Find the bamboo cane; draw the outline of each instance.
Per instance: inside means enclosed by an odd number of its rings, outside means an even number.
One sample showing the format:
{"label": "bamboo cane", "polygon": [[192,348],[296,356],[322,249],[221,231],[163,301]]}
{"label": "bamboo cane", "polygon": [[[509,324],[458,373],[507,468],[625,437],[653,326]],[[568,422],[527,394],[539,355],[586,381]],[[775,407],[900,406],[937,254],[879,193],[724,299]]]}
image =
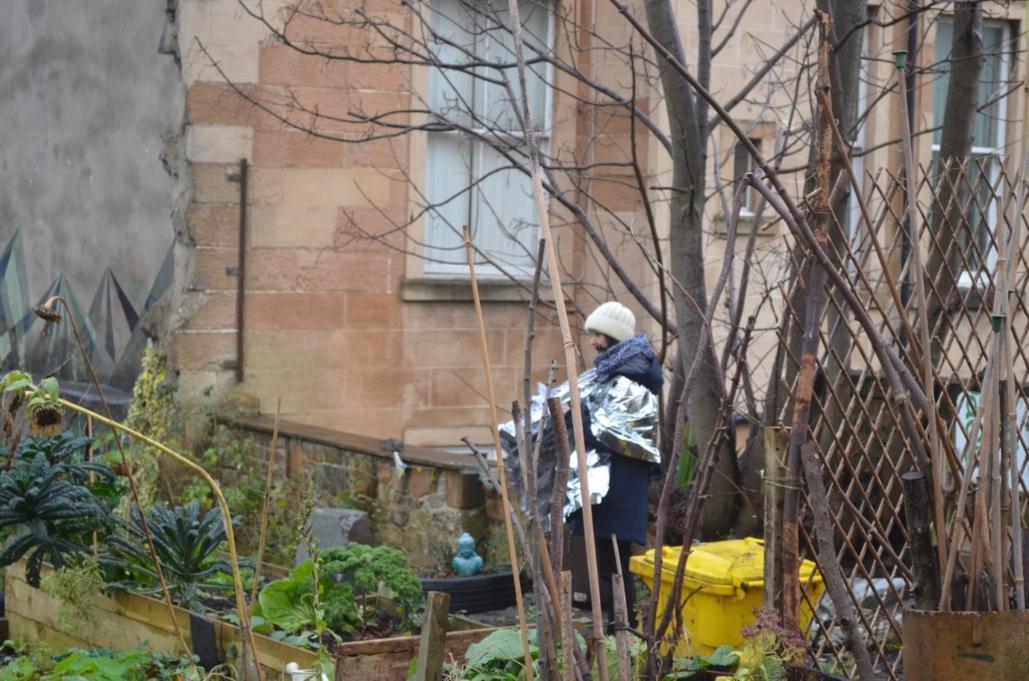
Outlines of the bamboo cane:
{"label": "bamboo cane", "polygon": [[927,399],[927,414],[931,470],[931,485],[940,565],[944,564],[947,553],[943,491],[943,458],[937,419],[937,407],[935,395],[936,374],[932,366],[928,320],[927,299],[924,281],[925,274],[921,256],[920,235],[918,228],[917,192],[914,175],[913,145],[907,107],[907,85],[905,75],[906,66],[898,63],[897,78],[900,90],[899,98],[901,109],[902,144],[907,190],[907,206],[909,228],[915,235],[911,238],[910,251],[914,276],[916,303],[918,310],[918,330],[923,386]]}
{"label": "bamboo cane", "polygon": [[509,556],[511,563],[524,659],[526,680],[533,681],[533,664],[528,639],[528,631],[521,587],[519,563],[513,532],[505,462],[499,438],[499,423],[496,407],[496,399],[485,329],[485,325],[475,272],[474,255],[469,230],[465,228],[464,237],[472,291],[479,329],[480,347],[484,369],[490,415],[490,427],[497,458],[497,462]]}
{"label": "bamboo cane", "polygon": [[[126,455],[120,439],[116,437],[114,441],[119,453],[122,465],[126,468],[126,476],[133,501],[139,513],[140,524],[144,534],[148,550],[153,561],[165,605],[169,612],[174,632],[184,653],[190,652],[174,612],[172,600],[145,513],[140,500],[138,491],[132,471],[131,461]],[[56,309],[59,302],[65,309],[74,337],[100,401],[108,418],[113,420],[113,416],[93,364],[85,347],[73,312],[65,299],[58,295],[50,297],[40,308],[32,309],[36,315],[48,321],[60,321],[61,317]],[[196,671],[196,665],[190,656],[191,670]],[[12,448],[12,457],[11,461],[16,448]]]}
{"label": "bamboo cane", "polygon": [[983,381],[982,399],[976,411],[976,415],[961,458],[966,462],[961,481],[951,534],[951,545],[955,549],[948,552],[941,584],[941,592],[939,609],[945,611],[950,610],[952,581],[956,565],[958,538],[964,516],[973,470],[976,466],[970,457],[980,433],[983,416],[987,403],[994,399],[994,392],[988,388],[992,386],[996,368],[992,362],[987,365],[986,374]]}
{"label": "bamboo cane", "polygon": [[[1012,544],[1016,606],[1018,610],[1025,610],[1024,569],[1022,547],[1020,476],[1016,457],[1012,454],[1010,461],[1010,493],[1012,497],[1011,510]],[[1016,203],[1015,224],[1011,240],[1018,253],[1022,251],[1021,234],[1023,213],[1026,201],[1025,183],[1029,162],[1029,118],[1026,114],[1026,108],[1029,108],[1029,73],[1023,73],[1023,131],[1021,139],[1021,166],[1017,180],[1017,191],[1018,199]],[[1012,437],[1015,431],[1014,404],[1014,384],[1009,381],[1009,427]],[[1009,282],[1013,280],[1013,271],[1019,258],[1015,257],[1009,264]],[[1025,3],[1023,29],[1029,21],[1029,3]],[[1029,32],[1023,30],[1022,39],[1029,45]],[[1012,353],[1008,352],[1007,356],[1009,363],[1013,361],[1011,357]],[[1010,339],[1009,331],[1004,338]]]}
{"label": "bamboo cane", "polygon": [[[578,357],[567,314],[558,257],[554,245],[542,181],[538,145],[527,94],[526,69],[518,0],[508,0],[508,4],[521,97],[520,106],[516,108],[525,136],[530,164],[533,192],[541,228],[541,239],[545,240],[548,269],[564,346],[577,459],[580,474],[580,489],[583,502],[582,509],[591,600],[594,640],[603,641],[603,628],[600,599],[599,579],[594,532],[587,471],[586,451],[578,386]],[[600,681],[607,681],[607,667],[601,662],[598,667]]]}
{"label": "bamboo cane", "polygon": [[254,581],[251,593],[251,603],[256,602],[259,588],[261,570],[265,547],[267,526],[268,508],[271,492],[273,467],[278,446],[279,420],[281,408],[281,397],[278,397],[277,402],[269,454],[267,464],[265,485],[260,518],[259,540],[255,566]]}
{"label": "bamboo cane", "polygon": [[[64,407],[93,419],[157,450],[197,473],[209,486],[215,496],[225,524],[230,563],[232,570],[240,626],[254,655],[255,668],[259,680],[264,677],[257,662],[257,651],[251,628],[248,608],[239,568],[238,557],[229,507],[217,482],[205,469],[188,458],[163,444],[111,419],[105,417],[85,407],[61,398],[59,403]],[[28,389],[36,389],[33,385]]]}

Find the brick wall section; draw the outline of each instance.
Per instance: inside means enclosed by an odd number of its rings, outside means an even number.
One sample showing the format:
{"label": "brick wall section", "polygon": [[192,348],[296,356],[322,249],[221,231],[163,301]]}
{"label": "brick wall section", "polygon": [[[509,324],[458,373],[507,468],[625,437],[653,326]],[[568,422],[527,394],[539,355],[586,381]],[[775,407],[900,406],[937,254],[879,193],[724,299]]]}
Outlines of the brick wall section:
{"label": "brick wall section", "polygon": [[[369,513],[376,542],[402,548],[415,569],[427,574],[441,566],[448,568],[461,532],[467,532],[477,539],[479,552],[489,565],[508,564],[505,532],[499,495],[484,489],[477,468],[470,467],[469,458],[408,446],[401,455],[409,467],[402,472],[397,470],[391,453],[380,451],[378,440],[287,421],[280,421],[278,454],[274,459],[283,475],[308,475],[316,487],[320,505],[339,506],[341,498]],[[254,455],[266,462],[271,444],[272,418],[255,416],[229,424],[258,445]]]}
{"label": "brick wall section", "polygon": [[[305,56],[268,38],[267,31],[233,0],[181,0],[180,39],[187,82],[188,148],[195,184],[194,200],[188,212],[189,234],[195,245],[195,269],[191,275],[186,325],[175,334],[171,348],[184,399],[215,400],[230,393],[243,393],[261,413],[273,413],[281,396],[283,415],[295,421],[381,438],[401,438],[410,444],[460,446],[461,435],[488,442],[488,416],[475,317],[467,290],[461,302],[405,302],[402,296],[405,268],[404,242],[397,234],[380,242],[355,237],[355,232],[381,234],[406,216],[408,197],[402,171],[409,157],[406,139],[348,144],[289,128],[278,116],[296,117],[281,101],[287,94],[326,115],[344,117],[355,109],[370,113],[408,106],[410,74],[406,67],[348,64]],[[518,388],[526,316],[524,304],[487,303],[488,338],[501,406],[510,404]],[[238,260],[239,186],[228,179],[243,157],[250,162],[245,328],[245,383],[234,386],[236,277],[227,272]],[[319,22],[296,20],[290,27],[290,36],[297,41],[366,41]],[[541,329],[539,367],[562,354],[556,331]],[[331,122],[319,124],[328,135],[355,131],[352,124]],[[197,37],[233,83],[228,84],[194,42]],[[383,2],[367,11],[396,11],[400,5]],[[262,3],[269,19],[283,2]]]}

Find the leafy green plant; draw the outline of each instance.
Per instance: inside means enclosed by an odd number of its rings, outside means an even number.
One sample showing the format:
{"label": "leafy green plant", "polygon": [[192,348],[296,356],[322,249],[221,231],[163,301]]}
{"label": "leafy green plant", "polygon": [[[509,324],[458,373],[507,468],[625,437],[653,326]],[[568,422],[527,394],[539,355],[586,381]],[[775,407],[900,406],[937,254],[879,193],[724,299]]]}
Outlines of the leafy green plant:
{"label": "leafy green plant", "polygon": [[717,678],[729,681],[783,681],[787,678],[785,660],[800,658],[807,644],[803,636],[780,625],[774,612],[759,610],[753,623],[743,628],[744,643],[735,649],[730,646],[721,646],[710,655],[676,659],[672,673],[665,676],[665,681],[697,678],[699,672],[718,668],[726,672]]}
{"label": "leafy green plant", "polygon": [[413,626],[421,610],[422,596],[420,583],[407,568],[404,553],[389,547],[370,547],[357,544],[323,550],[309,545],[312,557],[298,565],[287,577],[268,583],[259,593],[252,620],[255,629],[285,642],[325,652],[324,637],[336,640],[374,629],[377,633]]}
{"label": "leafy green plant", "polygon": [[[519,630],[511,628],[499,629],[480,641],[469,646],[465,655],[465,664],[450,671],[448,678],[452,681],[520,681],[526,678],[523,649]],[[530,652],[534,661],[538,659],[539,651],[536,631],[532,629],[529,633]]]}
{"label": "leafy green plant", "polygon": [[64,431],[48,437],[31,437],[22,443],[17,454],[17,459],[31,461],[39,454],[44,454],[50,464],[62,466],[62,477],[72,483],[87,486],[93,494],[112,508],[117,505],[127,490],[127,485],[117,477],[111,467],[101,461],[86,461],[87,448],[93,443],[91,438],[77,435],[69,431]]}
{"label": "leafy green plant", "polygon": [[353,631],[395,616],[401,629],[411,629],[420,615],[423,602],[421,583],[408,568],[406,558],[402,551],[388,546],[371,547],[354,542],[341,547],[333,547],[324,551],[320,577],[326,588],[325,604],[326,620],[331,628],[341,633]]}
{"label": "leafy green plant", "polygon": [[[721,646],[709,655],[700,655],[684,658],[677,658],[674,662],[673,671],[664,677],[664,681],[676,681],[695,678],[711,678],[706,672],[716,670],[724,671],[728,673],[738,665],[739,653],[730,646]],[[706,674],[702,677],[697,676],[702,672]]]}
{"label": "leafy green plant", "polygon": [[42,577],[40,585],[41,590],[61,601],[60,617],[72,632],[81,631],[90,618],[100,600],[104,585],[98,562],[94,557],[90,556],[82,560],[80,565],[67,565]]}
{"label": "leafy green plant", "polygon": [[[199,461],[220,483],[230,509],[242,518],[236,534],[236,541],[241,553],[255,554],[259,543],[260,519],[264,499],[266,480],[265,458],[254,441],[223,425],[215,425],[205,437]],[[301,534],[297,533],[295,520],[300,514],[300,500],[304,498],[303,481],[279,475],[273,478],[269,496],[264,561],[275,564],[292,564]],[[188,476],[179,496],[184,501],[197,500],[205,510],[214,504],[210,489],[202,479],[196,476]]]}
{"label": "leafy green plant", "polygon": [[[172,446],[178,444],[174,435],[181,417],[175,398],[177,390],[174,382],[169,374],[167,357],[148,342],[141,359],[140,371],[133,385],[132,397],[126,419],[127,426],[159,442]],[[120,467],[122,452],[129,463],[142,508],[150,508],[156,500],[161,469],[157,454],[148,446],[129,440],[120,449],[109,452],[114,461]],[[125,503],[118,512],[123,517],[129,517],[131,506]]]}
{"label": "leafy green plant", "polygon": [[[447,681],[522,681],[527,678],[520,632],[517,628],[499,628],[482,640],[469,646],[466,651],[464,664],[449,667],[444,676]],[[606,637],[603,641],[608,678],[616,678],[617,661],[614,637]],[[536,665],[539,655],[537,631],[533,629],[528,632],[529,647],[534,666],[534,678],[539,678],[539,671]],[[416,659],[409,670],[408,679],[412,678],[417,670]],[[583,637],[576,633],[577,645],[583,650],[585,643]],[[599,680],[599,670],[594,666],[592,677],[594,681]],[[559,664],[564,664],[558,643],[558,653]]]}
{"label": "leafy green plant", "polygon": [[273,627],[287,634],[295,634],[309,628],[315,628],[324,617],[316,603],[316,593],[314,579],[315,567],[313,559],[309,559],[298,565],[288,577],[270,582],[260,591],[252,622],[256,630],[270,633]]}
{"label": "leafy green plant", "polygon": [[40,569],[44,560],[48,560],[56,567],[64,566],[67,558],[85,554],[93,531],[105,532],[110,528],[111,518],[108,509],[89,488],[68,479],[76,477],[74,470],[64,463],[51,464],[45,452],[38,452],[31,461],[17,460],[9,471],[0,476],[0,529],[10,528],[13,532],[0,553],[0,565],[8,565],[27,555],[26,579],[32,586],[39,587]]}
{"label": "leafy green plant", "polygon": [[[231,564],[219,554],[228,536],[218,508],[201,515],[199,503],[193,502],[184,507],[155,506],[148,515],[147,521],[166,582],[173,597],[183,607],[204,609],[206,601],[232,592],[232,583],[220,578],[218,574],[231,571]],[[146,546],[140,513],[133,511],[133,522],[122,524],[129,536],[112,536],[109,541],[109,553],[100,560],[108,576],[108,587],[151,594],[160,593],[160,586],[150,553]],[[252,568],[253,562],[241,559],[240,563]]]}
{"label": "leafy green plant", "polygon": [[[0,681],[56,681],[60,680],[101,681],[200,681],[198,674],[194,672],[189,659],[151,651],[143,647],[124,652],[117,652],[106,649],[84,650],[72,649],[63,654],[53,657],[44,648],[37,652],[20,655],[0,670]],[[23,649],[16,652],[28,653]]]}

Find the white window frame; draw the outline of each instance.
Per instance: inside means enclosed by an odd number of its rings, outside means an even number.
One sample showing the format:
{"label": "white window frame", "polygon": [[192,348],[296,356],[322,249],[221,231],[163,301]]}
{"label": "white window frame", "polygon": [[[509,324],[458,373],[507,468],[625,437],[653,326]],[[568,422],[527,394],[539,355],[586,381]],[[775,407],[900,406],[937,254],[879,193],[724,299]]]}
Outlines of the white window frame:
{"label": "white window frame", "polygon": [[[756,165],[753,157],[744,147],[744,152],[740,155],[741,142],[737,139],[732,146],[733,172],[733,189],[735,190],[737,185],[748,172],[754,172]],[[756,214],[754,208],[757,203],[758,192],[750,185],[744,188],[745,196],[742,203],[739,217],[744,220],[756,218]],[[763,145],[764,137],[748,135],[748,140],[761,152]],[[736,166],[737,158],[745,158],[746,167],[741,174]]]}
{"label": "white window frame", "polygon": [[[970,153],[972,159],[978,156],[994,156],[999,160],[990,170],[990,176],[987,180],[991,186],[997,185],[1000,172],[1005,160],[1007,102],[1008,96],[998,99],[997,134],[997,145],[992,147],[972,145]],[[985,20],[982,26],[1001,29],[1003,49],[1000,54],[999,82],[1007,82],[1010,76],[1010,52],[1008,48],[1011,32],[1010,22],[1001,20]],[[988,284],[988,280],[981,272],[962,270],[957,281],[959,290],[967,292],[974,289],[984,289]],[[986,223],[990,231],[991,241],[995,240],[998,216],[998,205],[1003,197],[1003,186],[998,185],[997,198],[991,200],[987,210]],[[996,269],[997,251],[995,243],[990,248],[984,259],[983,268],[987,270]],[[933,142],[931,146],[932,157],[935,162],[940,150],[940,143]],[[976,110],[975,117],[980,114]]]}
{"label": "white window frame", "polygon": [[[544,99],[543,106],[544,118],[543,122],[535,121],[539,128],[537,139],[543,156],[549,152],[553,126],[554,68],[548,61],[544,70]],[[468,226],[477,225],[479,220],[480,201],[476,199],[478,190],[471,187],[473,180],[482,176],[481,162],[484,155],[478,151],[478,147],[487,143],[470,138],[471,148],[468,153],[471,162],[464,188],[473,193],[469,196]],[[532,279],[535,269],[527,266],[509,265],[502,270],[489,262],[476,265],[476,277],[488,279],[507,279],[510,274],[521,279]],[[423,275],[427,278],[451,279],[469,277],[468,266],[463,263],[444,263],[427,259],[423,263]],[[554,4],[545,0],[531,0],[547,10],[547,32],[545,49],[553,52],[555,40],[555,19]],[[475,101],[487,101],[485,91],[487,82],[476,78],[473,82]],[[435,211],[427,210],[425,216],[425,230],[424,249],[430,249],[430,222]],[[461,137],[464,133],[454,130],[426,132],[427,137],[435,135]],[[525,142],[525,130],[506,131],[505,137]],[[471,128],[477,134],[483,134],[488,131],[484,128]],[[525,198],[535,206],[535,198],[531,195]],[[433,78],[429,77],[430,101]],[[450,225],[454,229],[461,229],[460,225]],[[432,165],[426,162],[426,173]],[[545,204],[549,210],[549,195]],[[540,228],[537,215],[537,235]],[[428,3],[432,12],[432,0]],[[428,143],[425,151],[428,159]],[[495,129],[491,134],[497,135]]]}
{"label": "white window frame", "polygon": [[[974,458],[982,442],[983,432],[981,426],[978,432],[976,446],[969,450],[970,458],[965,456],[965,451],[968,444],[968,436],[971,432],[982,397],[979,391],[963,391],[958,394],[955,404],[956,421],[953,428],[952,439],[958,459],[966,466],[975,464]],[[1016,415],[1015,419],[1016,439],[1016,463],[1022,485],[1029,488],[1029,467],[1025,465],[1029,452],[1022,436],[1029,435],[1029,396],[1024,396],[1020,390],[1016,397]],[[981,472],[977,467],[972,476],[972,480],[978,480]],[[1006,480],[1009,474],[1005,469],[1002,473]]]}

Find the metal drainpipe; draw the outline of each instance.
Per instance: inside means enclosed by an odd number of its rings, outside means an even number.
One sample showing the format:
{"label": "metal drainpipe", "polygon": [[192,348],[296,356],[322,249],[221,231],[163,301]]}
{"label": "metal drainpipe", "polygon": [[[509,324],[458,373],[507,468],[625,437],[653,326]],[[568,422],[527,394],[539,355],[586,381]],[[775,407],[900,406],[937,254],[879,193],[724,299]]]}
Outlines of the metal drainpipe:
{"label": "metal drainpipe", "polygon": [[[909,0],[909,16],[907,32],[907,42],[908,58],[910,66],[905,73],[907,92],[908,125],[910,130],[915,131],[915,103],[916,71],[915,67],[918,57],[918,31],[920,23],[920,13],[917,13],[920,8],[920,0]],[[911,253],[911,246],[915,238],[915,228],[908,217],[908,201],[912,199],[905,191],[903,207],[905,218],[903,223],[907,238],[903,241],[901,255],[901,265],[902,271],[907,266]],[[901,302],[906,308],[911,297],[913,284],[912,274],[909,270],[901,282]]]}
{"label": "metal drainpipe", "polygon": [[238,265],[234,268],[228,268],[227,273],[237,275],[236,326],[237,331],[236,344],[235,378],[237,383],[242,383],[244,379],[244,349],[245,327],[244,321],[245,301],[246,247],[246,235],[247,225],[246,221],[248,166],[247,158],[242,158],[239,163],[239,172],[228,176],[229,181],[238,182],[240,186],[239,213],[239,238]]}

